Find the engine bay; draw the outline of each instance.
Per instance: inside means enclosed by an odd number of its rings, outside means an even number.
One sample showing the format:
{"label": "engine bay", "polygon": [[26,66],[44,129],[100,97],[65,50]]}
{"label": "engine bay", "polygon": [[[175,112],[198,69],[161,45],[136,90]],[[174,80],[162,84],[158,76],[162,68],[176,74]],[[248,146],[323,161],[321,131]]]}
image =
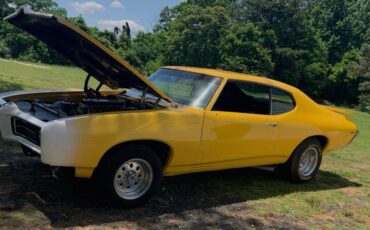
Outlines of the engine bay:
{"label": "engine bay", "polygon": [[83,93],[82,91],[71,93],[40,94],[30,98],[20,98],[12,101],[20,110],[33,116],[45,122],[67,117],[88,114],[102,113],[135,110],[147,110],[163,108],[168,106],[161,97],[160,97],[148,92],[148,88],[144,89],[126,89],[121,92],[117,91],[113,91],[99,92],[103,84],[101,82],[95,89],[89,88],[89,82],[91,75],[89,74],[86,78]]}
{"label": "engine bay", "polygon": [[158,108],[162,108],[164,107],[146,100],[143,104],[139,99],[132,98],[124,94],[119,94],[117,95],[111,95],[95,97],[86,96],[82,97],[80,101],[70,101],[67,97],[63,97],[55,101],[44,100],[40,99],[14,101],[20,110],[29,114],[45,122],[46,122],[62,118],[86,114],[90,114],[112,112],[134,110],[146,110]]}

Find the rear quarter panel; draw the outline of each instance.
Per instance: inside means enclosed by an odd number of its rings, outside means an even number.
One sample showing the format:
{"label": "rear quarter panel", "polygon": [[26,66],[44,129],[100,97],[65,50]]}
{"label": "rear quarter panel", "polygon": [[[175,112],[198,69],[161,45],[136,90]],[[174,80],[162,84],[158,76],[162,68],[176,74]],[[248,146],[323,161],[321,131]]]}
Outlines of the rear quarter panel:
{"label": "rear quarter panel", "polygon": [[315,136],[323,136],[327,138],[327,143],[323,151],[323,153],[340,148],[348,144],[356,132],[356,128],[355,124],[342,115],[329,110],[317,104],[302,92],[294,88],[289,86],[294,98],[296,101],[296,105],[295,109],[287,113],[275,116],[279,124],[278,135],[276,146],[277,151],[284,155],[288,158],[292,153],[296,147],[306,139]]}

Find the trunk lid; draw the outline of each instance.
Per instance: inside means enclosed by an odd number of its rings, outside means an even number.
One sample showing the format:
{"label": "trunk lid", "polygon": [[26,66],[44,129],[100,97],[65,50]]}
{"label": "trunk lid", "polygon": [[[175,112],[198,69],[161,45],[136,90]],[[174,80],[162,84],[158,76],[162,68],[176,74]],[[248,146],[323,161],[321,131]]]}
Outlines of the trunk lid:
{"label": "trunk lid", "polygon": [[353,111],[344,109],[342,109],[335,107],[324,105],[319,105],[322,107],[333,112],[334,112],[344,115],[348,115],[353,114]]}

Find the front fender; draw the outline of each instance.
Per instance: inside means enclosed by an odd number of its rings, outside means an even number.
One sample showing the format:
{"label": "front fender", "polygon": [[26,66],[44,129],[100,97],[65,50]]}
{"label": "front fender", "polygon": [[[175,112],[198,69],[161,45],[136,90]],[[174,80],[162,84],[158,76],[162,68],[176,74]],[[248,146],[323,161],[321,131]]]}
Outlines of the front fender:
{"label": "front fender", "polygon": [[41,150],[42,154],[41,161],[49,165],[82,168],[95,168],[104,154],[115,145],[125,142],[135,140],[160,140],[170,146],[173,150],[174,156],[169,164],[174,167],[180,167],[188,165],[193,165],[196,161],[200,143],[204,111],[199,109],[165,109],[161,110],[133,111],[103,114],[88,115],[57,120],[48,123],[41,131]]}

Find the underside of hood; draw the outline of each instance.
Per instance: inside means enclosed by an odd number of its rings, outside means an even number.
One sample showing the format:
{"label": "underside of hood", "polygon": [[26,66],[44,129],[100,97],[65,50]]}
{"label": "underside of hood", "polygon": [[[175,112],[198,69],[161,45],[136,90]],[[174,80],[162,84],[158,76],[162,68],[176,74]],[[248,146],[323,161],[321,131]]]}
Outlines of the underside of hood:
{"label": "underside of hood", "polygon": [[3,19],[29,33],[70,60],[74,64],[84,70],[102,83],[113,89],[124,88],[134,88],[143,89],[148,88],[148,92],[152,93],[172,103],[170,98],[161,91],[150,82],[138,71],[119,56],[88,34],[64,19],[54,15],[35,12],[28,7],[20,7],[16,12]]}

